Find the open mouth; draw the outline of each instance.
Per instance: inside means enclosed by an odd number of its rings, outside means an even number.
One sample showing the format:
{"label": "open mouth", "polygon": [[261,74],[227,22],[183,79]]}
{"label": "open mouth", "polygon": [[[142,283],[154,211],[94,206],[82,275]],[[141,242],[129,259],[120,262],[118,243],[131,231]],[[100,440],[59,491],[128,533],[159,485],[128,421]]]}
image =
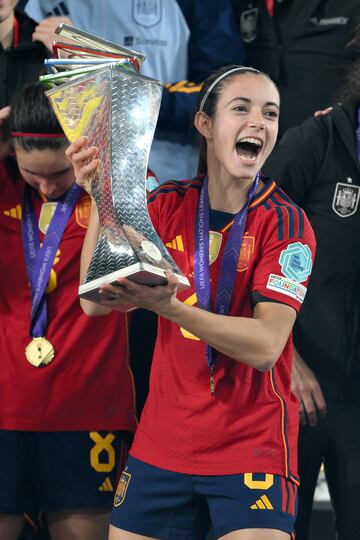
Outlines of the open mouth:
{"label": "open mouth", "polygon": [[255,162],[258,155],[264,143],[259,139],[251,137],[245,137],[240,139],[236,142],[236,151],[240,158],[244,161],[251,162]]}

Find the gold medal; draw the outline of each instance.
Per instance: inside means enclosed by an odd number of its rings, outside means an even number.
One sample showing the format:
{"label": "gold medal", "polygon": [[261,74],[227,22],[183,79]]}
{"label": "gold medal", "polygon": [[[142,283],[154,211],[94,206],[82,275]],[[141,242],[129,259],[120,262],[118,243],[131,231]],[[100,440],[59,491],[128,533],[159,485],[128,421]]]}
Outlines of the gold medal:
{"label": "gold medal", "polygon": [[42,337],[35,337],[27,346],[25,350],[25,355],[28,362],[32,365],[36,367],[40,367],[45,366],[53,360],[55,353],[54,349],[51,343],[46,338]]}

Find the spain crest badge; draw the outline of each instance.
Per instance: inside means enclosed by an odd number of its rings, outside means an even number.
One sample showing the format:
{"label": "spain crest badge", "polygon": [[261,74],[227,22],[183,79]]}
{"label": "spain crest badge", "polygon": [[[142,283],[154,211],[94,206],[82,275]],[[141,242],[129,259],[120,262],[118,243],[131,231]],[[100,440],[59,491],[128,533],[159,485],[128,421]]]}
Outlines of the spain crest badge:
{"label": "spain crest badge", "polygon": [[121,475],[116,491],[114,499],[114,506],[117,507],[121,505],[124,502],[129,484],[131,479],[131,474],[124,470]]}
{"label": "spain crest badge", "polygon": [[348,217],[354,215],[358,208],[360,191],[360,187],[355,185],[338,182],[336,185],[332,206],[333,209],[336,214],[341,217]]}

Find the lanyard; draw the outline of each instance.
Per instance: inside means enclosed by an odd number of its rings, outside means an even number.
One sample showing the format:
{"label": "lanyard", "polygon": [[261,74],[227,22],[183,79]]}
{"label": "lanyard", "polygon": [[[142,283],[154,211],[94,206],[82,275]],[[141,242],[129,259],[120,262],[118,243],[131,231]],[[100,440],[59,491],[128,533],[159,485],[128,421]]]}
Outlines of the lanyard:
{"label": "lanyard", "polygon": [[[260,173],[258,173],[249,192],[247,202],[235,216],[224,251],[221,264],[216,294],[215,313],[226,315],[229,311],[240,252],[244,234],[249,206],[256,193],[260,179]],[[209,209],[208,178],[205,176],[200,193],[195,224],[194,282],[199,306],[204,310],[212,311],[211,298],[209,257]],[[206,349],[206,358],[210,373],[210,380],[211,394],[214,395],[214,389],[215,351],[207,344]]]}
{"label": "lanyard", "polygon": [[45,292],[57,250],[61,241],[63,233],[77,201],[81,189],[77,184],[73,184],[67,192],[63,201],[58,202],[55,212],[44,239],[43,245],[40,248],[40,236],[35,212],[31,198],[32,188],[27,184],[25,188],[23,203],[22,220],[22,239],[26,265],[29,280],[32,293],[32,305],[31,314],[30,335],[34,337],[40,337],[45,335],[47,324],[47,309],[46,305]]}
{"label": "lanyard", "polygon": [[14,14],[13,31],[13,46],[14,48],[18,47],[19,41],[19,24],[18,20]]}
{"label": "lanyard", "polygon": [[272,17],[274,16],[275,3],[275,0],[266,0],[266,7],[268,12],[271,18]]}

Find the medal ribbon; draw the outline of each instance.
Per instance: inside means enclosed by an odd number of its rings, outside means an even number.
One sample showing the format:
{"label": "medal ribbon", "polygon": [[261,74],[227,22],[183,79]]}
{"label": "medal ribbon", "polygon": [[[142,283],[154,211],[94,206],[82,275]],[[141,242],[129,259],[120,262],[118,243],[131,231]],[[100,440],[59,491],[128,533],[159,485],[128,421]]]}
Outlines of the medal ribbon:
{"label": "medal ribbon", "polygon": [[40,247],[40,236],[35,212],[31,198],[31,187],[26,183],[24,195],[22,213],[22,237],[26,266],[32,294],[32,302],[30,332],[31,337],[44,337],[47,326],[47,309],[45,295],[45,291],[56,254],[65,228],[77,201],[81,189],[77,184],[73,184],[67,192],[63,201],[57,202],[57,206],[55,212],[45,236],[42,247]]}
{"label": "medal ribbon", "polygon": [[[216,294],[215,313],[226,315],[229,311],[241,247],[245,230],[247,215],[250,204],[256,193],[260,179],[260,173],[258,173],[249,192],[247,201],[243,208],[237,213],[234,219],[224,251],[222,259]],[[195,224],[195,243],[194,266],[194,274],[195,288],[199,306],[203,309],[212,312],[211,297],[209,251],[209,209],[208,178],[205,176],[200,193]],[[212,375],[215,365],[215,350],[208,345],[206,347],[206,355],[207,363]]]}

